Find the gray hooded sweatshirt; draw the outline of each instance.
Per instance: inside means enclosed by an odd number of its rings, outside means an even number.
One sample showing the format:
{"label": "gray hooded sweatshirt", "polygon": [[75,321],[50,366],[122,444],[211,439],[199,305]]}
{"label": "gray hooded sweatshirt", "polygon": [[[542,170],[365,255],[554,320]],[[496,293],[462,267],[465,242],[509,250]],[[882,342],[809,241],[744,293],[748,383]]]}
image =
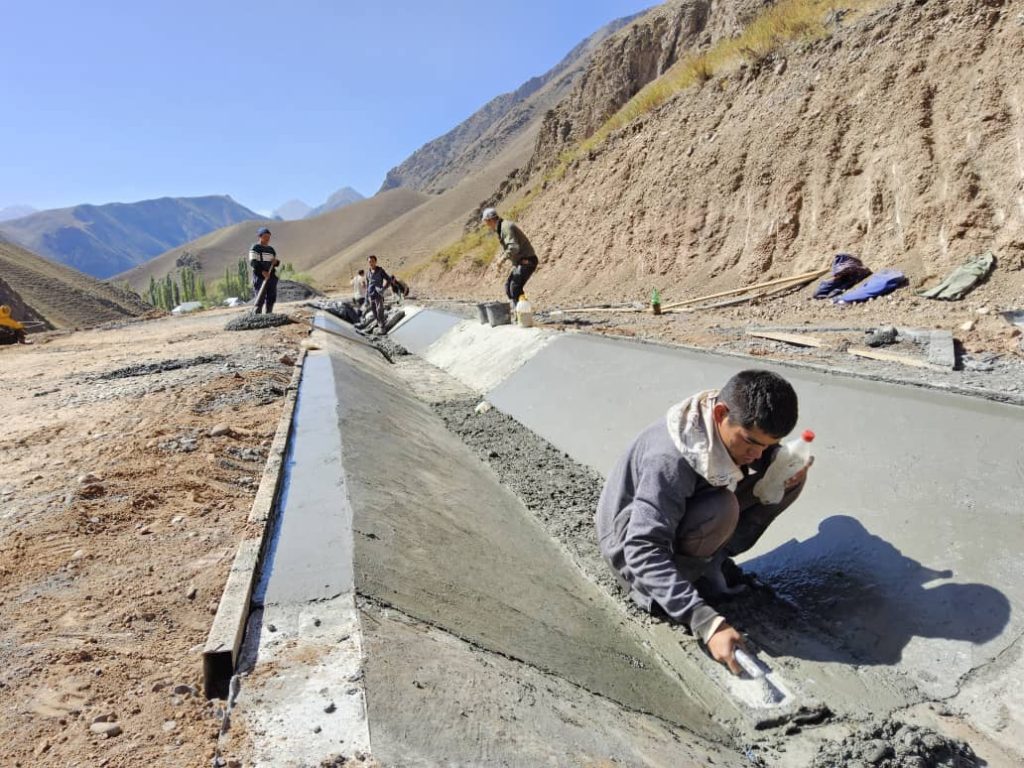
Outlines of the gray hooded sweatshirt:
{"label": "gray hooded sweatshirt", "polygon": [[[686,514],[688,500],[698,493],[713,486],[735,488],[735,480],[743,474],[730,460],[722,460],[721,453],[724,449],[716,433],[701,429],[700,409],[695,409],[687,427],[686,415],[680,416],[679,409],[698,401],[699,395],[670,410],[667,418],[654,423],[639,434],[608,476],[599,502],[595,520],[601,553],[628,586],[631,598],[648,611],[655,602],[673,620],[688,626],[694,635],[705,641],[719,616],[698,594],[675,552],[676,534]],[[702,465],[715,482],[711,483],[694,468],[693,464]],[[684,445],[694,428],[700,433],[693,444]],[[710,400],[706,408],[713,407],[715,392],[701,393]],[[716,455],[711,464],[713,471],[708,470],[710,454]],[[697,572],[705,561],[695,563]]]}

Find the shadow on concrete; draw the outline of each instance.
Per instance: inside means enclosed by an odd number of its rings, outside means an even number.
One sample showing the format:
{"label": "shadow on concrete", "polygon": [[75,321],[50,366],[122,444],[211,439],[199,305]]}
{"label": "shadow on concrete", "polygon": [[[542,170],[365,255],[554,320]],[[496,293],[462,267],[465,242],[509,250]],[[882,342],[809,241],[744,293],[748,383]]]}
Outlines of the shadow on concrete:
{"label": "shadow on concrete", "polygon": [[858,520],[847,516],[834,516],[821,521],[817,535],[805,541],[792,540],[766,554],[743,563],[743,569],[755,573],[775,591],[777,597],[756,596],[721,606],[726,616],[731,617],[771,651],[805,659],[871,665],[892,665],[901,661],[904,649],[914,636],[981,644],[996,638],[1009,623],[1010,601],[996,588],[980,583],[930,583],[955,576],[951,570],[936,571],[902,554],[894,545],[866,530]]}

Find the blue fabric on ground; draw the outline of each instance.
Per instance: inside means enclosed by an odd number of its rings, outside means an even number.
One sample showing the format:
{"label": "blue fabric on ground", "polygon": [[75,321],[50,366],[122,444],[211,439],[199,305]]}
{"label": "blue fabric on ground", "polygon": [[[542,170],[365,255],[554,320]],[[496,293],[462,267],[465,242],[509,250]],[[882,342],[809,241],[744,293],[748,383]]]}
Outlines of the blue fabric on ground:
{"label": "blue fabric on ground", "polygon": [[854,303],[885,295],[907,284],[907,279],[903,273],[896,270],[883,270],[876,273],[835,299],[835,303]]}

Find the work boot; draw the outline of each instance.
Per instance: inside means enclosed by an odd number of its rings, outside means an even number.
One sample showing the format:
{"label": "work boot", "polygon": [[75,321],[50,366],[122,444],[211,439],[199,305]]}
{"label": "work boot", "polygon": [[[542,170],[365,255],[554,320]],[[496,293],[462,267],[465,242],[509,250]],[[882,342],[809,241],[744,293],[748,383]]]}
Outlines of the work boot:
{"label": "work boot", "polygon": [[768,591],[768,589],[755,575],[746,573],[730,558],[726,555],[724,551],[720,551],[713,559],[708,568],[694,584],[700,594],[706,599],[715,600],[726,600],[748,592],[750,589]]}

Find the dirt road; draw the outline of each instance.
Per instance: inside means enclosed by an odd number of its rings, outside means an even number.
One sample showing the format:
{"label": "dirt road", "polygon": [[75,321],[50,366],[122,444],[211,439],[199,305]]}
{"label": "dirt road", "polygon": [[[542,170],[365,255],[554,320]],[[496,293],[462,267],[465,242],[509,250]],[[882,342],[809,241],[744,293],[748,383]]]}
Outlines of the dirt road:
{"label": "dirt road", "polygon": [[231,333],[223,325],[241,310],[220,310],[182,318],[168,318],[70,334],[48,334],[31,346],[0,348],[0,376],[3,380],[0,495],[0,738],[4,765],[208,766],[220,725],[218,702],[207,703],[201,694],[201,649],[252,502],[305,325]]}

